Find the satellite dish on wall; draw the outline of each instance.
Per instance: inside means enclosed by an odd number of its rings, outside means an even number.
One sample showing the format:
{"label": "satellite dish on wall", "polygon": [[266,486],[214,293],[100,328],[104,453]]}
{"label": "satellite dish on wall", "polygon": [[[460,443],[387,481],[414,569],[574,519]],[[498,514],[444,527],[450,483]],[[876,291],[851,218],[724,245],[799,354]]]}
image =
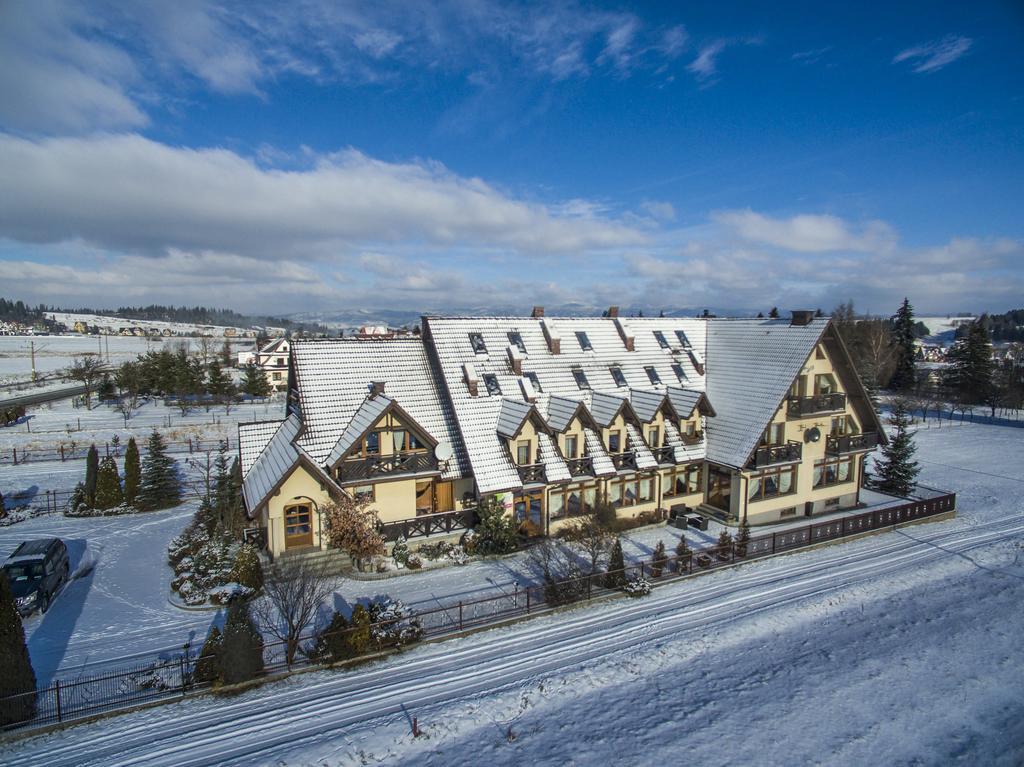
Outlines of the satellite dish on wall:
{"label": "satellite dish on wall", "polygon": [[442,462],[450,460],[454,455],[452,447],[450,443],[441,441],[437,444],[434,450],[434,455],[437,460]]}
{"label": "satellite dish on wall", "polygon": [[804,431],[804,437],[806,442],[816,442],[820,441],[821,437],[821,430],[817,427],[813,427]]}

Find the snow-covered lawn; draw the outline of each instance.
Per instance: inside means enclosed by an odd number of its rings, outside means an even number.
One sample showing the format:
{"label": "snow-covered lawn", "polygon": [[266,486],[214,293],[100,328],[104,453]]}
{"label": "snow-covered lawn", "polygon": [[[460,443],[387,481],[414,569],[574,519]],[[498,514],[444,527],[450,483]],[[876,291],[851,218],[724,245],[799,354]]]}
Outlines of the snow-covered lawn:
{"label": "snow-covered lawn", "polygon": [[[699,764],[1020,764],[1024,759],[1024,616],[1023,434],[1014,428],[970,424],[954,431],[922,431],[918,437],[923,483],[958,491],[959,517],[756,563],[659,588],[651,597],[586,607],[457,640],[419,647],[384,662],[345,671],[309,673],[235,697],[191,700],[9,744],[0,750],[0,761],[62,765],[123,764],[365,764],[369,763],[494,764],[694,763]],[[174,609],[156,597],[158,581],[169,577],[162,549],[188,516],[185,509],[144,517],[110,520],[32,520],[0,532],[2,541],[19,528],[71,525],[63,535],[105,541],[96,569],[77,599],[60,598],[43,621],[30,619],[32,651],[81,662],[117,645],[156,645],[152,632],[173,633],[210,622],[209,613],[187,614],[177,623]],[[399,591],[410,602],[451,597],[458,589],[503,588],[520,575],[516,560],[500,560],[373,583],[342,581],[340,598]],[[639,532],[632,545],[639,550],[673,531]],[[427,734],[417,740],[409,734],[412,715]],[[51,633],[38,628],[60,609]]]}

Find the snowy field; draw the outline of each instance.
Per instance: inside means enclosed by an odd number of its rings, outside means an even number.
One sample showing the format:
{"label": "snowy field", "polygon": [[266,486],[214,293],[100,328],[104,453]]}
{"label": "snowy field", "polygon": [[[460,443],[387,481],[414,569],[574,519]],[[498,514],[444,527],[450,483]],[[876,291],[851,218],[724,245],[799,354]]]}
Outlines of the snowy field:
{"label": "snowy field", "polygon": [[[350,670],[308,673],[234,697],[194,699],[0,746],[0,762],[63,765],[171,765],[542,764],[755,764],[1018,765],[1024,762],[1024,616],[1024,500],[1024,434],[1016,428],[969,424],[954,430],[920,431],[921,482],[958,491],[959,516],[951,521],[915,526],[821,549],[766,560],[663,587],[642,601],[620,599],[442,643],[419,646],[398,657]],[[96,568],[73,583],[45,617],[27,621],[36,666],[67,669],[119,652],[180,645],[192,631],[201,637],[214,613],[185,613],[167,604],[163,547],[188,519],[189,508],[112,520],[36,519],[0,531],[0,550],[27,536],[63,534],[78,560],[95,555]],[[371,583],[339,580],[339,600],[388,591],[414,602],[506,586],[521,575],[513,558]],[[673,530],[639,533],[629,548],[637,553]],[[411,716],[417,716],[424,736],[411,737]]]}

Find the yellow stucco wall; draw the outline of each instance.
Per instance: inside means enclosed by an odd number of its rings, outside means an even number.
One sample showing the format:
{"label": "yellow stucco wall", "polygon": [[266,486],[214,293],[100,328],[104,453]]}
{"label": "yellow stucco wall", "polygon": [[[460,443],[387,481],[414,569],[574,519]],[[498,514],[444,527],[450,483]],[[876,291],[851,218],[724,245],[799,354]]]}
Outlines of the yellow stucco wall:
{"label": "yellow stucco wall", "polygon": [[[330,497],[317,478],[311,475],[305,467],[299,464],[288,476],[277,493],[268,499],[263,517],[267,528],[268,548],[273,557],[283,552],[285,547],[284,513],[285,507],[309,502],[302,500],[293,500],[298,496],[307,496],[315,500],[321,507],[330,502]],[[321,546],[319,521],[314,511],[312,518],[314,546]]]}

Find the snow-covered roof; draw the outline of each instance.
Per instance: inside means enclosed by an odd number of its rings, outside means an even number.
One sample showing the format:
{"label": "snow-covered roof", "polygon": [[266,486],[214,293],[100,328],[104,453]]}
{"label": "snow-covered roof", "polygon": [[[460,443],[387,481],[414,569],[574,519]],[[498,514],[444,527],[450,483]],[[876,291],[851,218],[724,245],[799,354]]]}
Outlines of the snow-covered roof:
{"label": "snow-covered roof", "polygon": [[502,398],[497,421],[496,430],[498,434],[507,439],[511,439],[518,435],[524,422],[534,410],[533,404],[508,398]]}
{"label": "snow-covered roof", "polygon": [[238,434],[240,453],[240,465],[243,476],[246,474],[282,424],[281,420],[250,423],[239,423],[238,428]]}
{"label": "snow-covered roof", "polygon": [[394,401],[383,395],[378,395],[373,397],[369,396],[361,403],[349,421],[325,462],[327,466],[332,466],[346,455],[360,437],[376,423]]}
{"label": "snow-covered roof", "polygon": [[710,401],[705,392],[681,387],[670,386],[667,390],[667,395],[673,407],[680,418],[687,419],[692,415],[695,408],[703,401],[712,414],[716,413],[710,405]]}
{"label": "snow-covered roof", "polygon": [[442,472],[443,479],[463,477],[468,470],[465,449],[450,408],[441,392],[422,341],[416,337],[391,338],[308,340],[295,341],[291,347],[303,422],[299,444],[319,465],[326,465],[342,437],[362,434],[354,417],[366,405],[359,418],[369,417],[370,401],[366,398],[373,382],[383,382],[385,399],[392,401],[406,413],[437,443],[446,442],[452,445],[455,457]]}
{"label": "snow-covered roof", "polygon": [[586,406],[579,400],[552,395],[547,398],[547,410],[546,419],[550,428],[557,432],[561,432],[568,428],[579,409]]}
{"label": "snow-covered roof", "polygon": [[293,442],[302,424],[294,413],[280,423],[271,438],[246,472],[243,468],[243,493],[247,508],[252,512],[258,507],[295,464],[299,457],[299,450]]}
{"label": "snow-covered roof", "polygon": [[666,399],[666,392],[647,390],[631,389],[629,393],[630,402],[638,418],[644,423],[648,423],[654,418]]}
{"label": "snow-covered roof", "polygon": [[827,318],[818,318],[805,325],[791,325],[789,320],[754,319],[714,319],[708,322],[707,349],[707,393],[718,414],[707,425],[707,459],[731,467],[744,467],[763,432],[827,326]]}

